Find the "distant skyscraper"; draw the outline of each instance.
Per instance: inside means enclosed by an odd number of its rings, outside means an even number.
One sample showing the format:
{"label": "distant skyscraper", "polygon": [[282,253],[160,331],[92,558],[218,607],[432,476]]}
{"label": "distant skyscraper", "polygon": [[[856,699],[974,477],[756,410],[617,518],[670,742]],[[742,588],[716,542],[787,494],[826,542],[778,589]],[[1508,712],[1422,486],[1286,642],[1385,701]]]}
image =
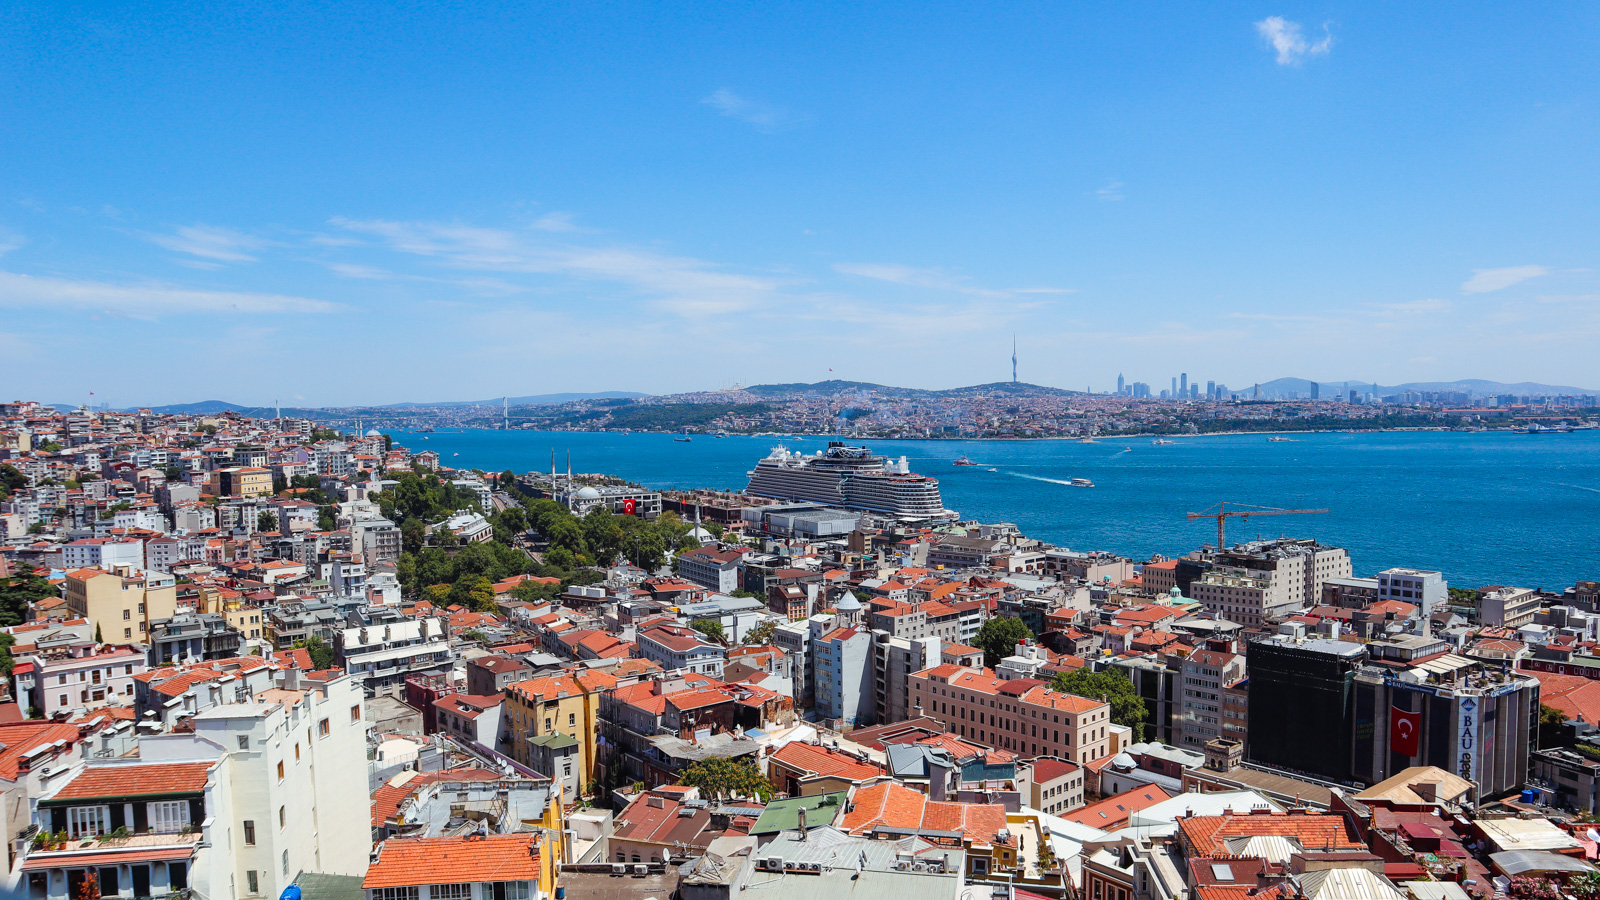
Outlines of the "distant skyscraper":
{"label": "distant skyscraper", "polygon": [[1012,361],[1013,365],[1013,383],[1018,383],[1017,366],[1017,347],[1016,338],[1014,335],[1014,341]]}
{"label": "distant skyscraper", "polygon": [[1120,372],[1117,378],[1117,392],[1119,395],[1124,393],[1124,388],[1125,384],[1123,375]]}
{"label": "distant skyscraper", "polygon": [[1310,387],[1311,399],[1315,400],[1320,399],[1320,384],[1315,382],[1311,382]]}
{"label": "distant skyscraper", "polygon": [[1179,390],[1180,396],[1187,396],[1189,393],[1189,389],[1187,375],[1185,372],[1180,375]]}
{"label": "distant skyscraper", "polygon": [[1216,383],[1212,380],[1207,382],[1206,394],[1208,399],[1216,399],[1217,393]]}
{"label": "distant skyscraper", "polygon": [[1169,396],[1174,397],[1179,396],[1178,387],[1178,379],[1174,376],[1171,380],[1171,388]]}

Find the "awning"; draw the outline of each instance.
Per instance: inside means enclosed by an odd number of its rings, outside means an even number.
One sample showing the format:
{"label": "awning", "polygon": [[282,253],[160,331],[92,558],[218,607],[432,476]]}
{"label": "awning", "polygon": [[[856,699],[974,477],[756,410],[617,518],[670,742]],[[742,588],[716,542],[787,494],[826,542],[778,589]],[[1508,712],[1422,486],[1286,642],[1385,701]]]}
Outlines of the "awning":
{"label": "awning", "polygon": [[61,868],[78,868],[108,866],[123,864],[189,860],[194,855],[195,845],[175,847],[104,852],[52,853],[33,854],[24,862],[23,869],[27,871]]}

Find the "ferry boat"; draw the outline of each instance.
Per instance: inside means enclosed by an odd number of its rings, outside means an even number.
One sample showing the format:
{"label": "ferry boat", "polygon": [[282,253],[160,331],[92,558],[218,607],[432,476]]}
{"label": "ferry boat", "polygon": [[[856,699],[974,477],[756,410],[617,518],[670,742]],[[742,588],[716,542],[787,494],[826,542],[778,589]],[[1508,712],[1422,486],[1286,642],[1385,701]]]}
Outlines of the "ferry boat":
{"label": "ferry boat", "polygon": [[1089,479],[1080,477],[1071,479],[1071,483],[1073,486],[1084,487],[1094,487],[1094,483]]}
{"label": "ferry boat", "polygon": [[1153,439],[1151,443],[1154,445],[1168,445],[1175,444],[1175,441],[1163,438]]}
{"label": "ferry boat", "polygon": [[953,465],[958,466],[974,466],[979,465],[971,460],[967,456],[964,455],[953,461]]}
{"label": "ferry boat", "polygon": [[1268,442],[1291,442],[1292,439],[1284,436],[1273,436],[1268,438]]}
{"label": "ferry boat", "polygon": [[748,494],[782,500],[817,502],[848,509],[874,512],[906,520],[921,521],[953,518],[956,514],[944,508],[937,479],[910,472],[905,456],[895,460],[876,455],[865,447],[847,446],[843,441],[829,441],[827,448],[809,455],[777,446],[749,472]]}

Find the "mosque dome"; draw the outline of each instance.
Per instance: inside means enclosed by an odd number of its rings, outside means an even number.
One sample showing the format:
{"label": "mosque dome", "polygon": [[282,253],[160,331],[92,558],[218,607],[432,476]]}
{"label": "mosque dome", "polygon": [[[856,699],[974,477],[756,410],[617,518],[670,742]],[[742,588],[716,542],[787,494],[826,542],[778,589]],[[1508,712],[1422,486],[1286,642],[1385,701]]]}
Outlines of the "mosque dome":
{"label": "mosque dome", "polygon": [[574,500],[579,501],[597,501],[601,499],[600,493],[593,486],[584,486],[574,493]]}

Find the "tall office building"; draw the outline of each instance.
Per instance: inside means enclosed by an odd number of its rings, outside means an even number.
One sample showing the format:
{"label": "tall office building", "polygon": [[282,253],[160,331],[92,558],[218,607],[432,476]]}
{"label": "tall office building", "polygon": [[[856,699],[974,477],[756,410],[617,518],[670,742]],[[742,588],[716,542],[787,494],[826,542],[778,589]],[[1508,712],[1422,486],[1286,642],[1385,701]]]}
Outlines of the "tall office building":
{"label": "tall office building", "polygon": [[1185,372],[1180,375],[1179,390],[1179,396],[1187,396],[1189,393],[1189,389],[1187,375]]}
{"label": "tall office building", "polygon": [[1217,395],[1216,383],[1213,381],[1207,381],[1206,395],[1208,399],[1216,399]]}
{"label": "tall office building", "polygon": [[1311,382],[1310,387],[1311,399],[1315,400],[1320,399],[1320,384],[1316,382]]}
{"label": "tall office building", "polygon": [[1124,388],[1125,384],[1123,375],[1120,372],[1117,378],[1117,392],[1119,395],[1124,393]]}
{"label": "tall office building", "polygon": [[1171,393],[1168,395],[1175,398],[1179,396],[1178,385],[1178,379],[1174,376],[1171,381]]}
{"label": "tall office building", "polygon": [[1249,725],[1246,758],[1251,762],[1292,770],[1340,783],[1352,780],[1355,733],[1354,673],[1365,660],[1365,652],[1361,644],[1334,640],[1294,640],[1284,637],[1249,643],[1247,651]]}

